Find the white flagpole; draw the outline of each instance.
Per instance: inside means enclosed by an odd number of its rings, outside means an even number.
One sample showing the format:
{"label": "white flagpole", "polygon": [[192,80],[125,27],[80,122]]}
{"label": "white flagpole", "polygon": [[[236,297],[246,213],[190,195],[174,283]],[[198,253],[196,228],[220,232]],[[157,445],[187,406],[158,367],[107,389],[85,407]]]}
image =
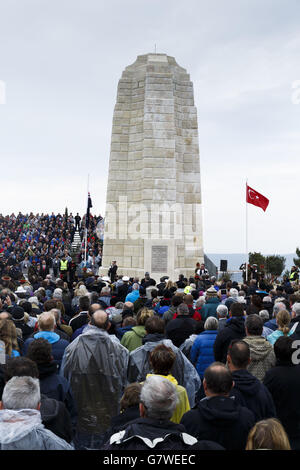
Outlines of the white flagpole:
{"label": "white flagpole", "polygon": [[[84,258],[85,266],[86,268],[87,252],[87,225],[86,227],[87,221],[87,215],[86,213],[85,226],[85,254]],[[87,188],[87,207],[88,205],[88,200],[89,184],[89,175],[88,173]]]}
{"label": "white flagpole", "polygon": [[248,244],[248,211],[247,194],[247,190],[248,182],[246,178],[246,238],[245,236],[246,244],[246,279],[246,283],[248,280]]}

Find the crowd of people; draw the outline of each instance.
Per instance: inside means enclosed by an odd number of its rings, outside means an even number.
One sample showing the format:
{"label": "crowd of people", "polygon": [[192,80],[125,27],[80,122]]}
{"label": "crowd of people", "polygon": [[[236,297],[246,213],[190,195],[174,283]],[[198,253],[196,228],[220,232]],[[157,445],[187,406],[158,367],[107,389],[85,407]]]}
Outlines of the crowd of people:
{"label": "crowd of people", "polygon": [[[300,410],[298,403],[300,388],[300,368],[294,341],[300,338],[300,290],[297,283],[285,281],[283,285],[272,285],[252,279],[248,283],[240,284],[211,277],[204,265],[197,264],[193,277],[181,275],[176,282],[164,276],[157,283],[148,272],[142,279],[117,274],[117,261],[113,261],[107,276],[98,276],[90,267],[80,275],[67,276],[64,270],[51,270],[43,276],[29,272],[14,277],[4,268],[0,281],[0,448],[9,450],[20,449],[61,449],[142,450],[202,450],[300,449]],[[9,260],[13,254],[20,265],[23,252],[43,263],[54,255],[65,259],[75,226],[72,220],[48,216],[22,218],[21,214],[10,221],[2,217],[0,235],[3,256]],[[95,256],[98,249],[97,242],[90,237],[90,245]],[[30,228],[35,220],[39,228]],[[65,241],[62,251],[59,243]]]}
{"label": "crowd of people", "polygon": [[[87,231],[87,257],[85,261],[84,233],[86,222],[86,215],[81,218],[78,213],[75,217],[71,214],[56,214],[20,214],[16,215],[4,216],[0,215],[0,277],[5,276],[17,280],[28,277],[31,283],[35,283],[38,277],[45,278],[50,271],[57,277],[63,270],[67,282],[71,285],[75,278],[76,271],[87,268],[96,273],[101,265],[102,253],[102,241],[97,237],[96,230],[97,225],[103,217],[89,215],[89,221]],[[72,257],[72,246],[75,230],[78,230],[82,245],[76,257]]]}

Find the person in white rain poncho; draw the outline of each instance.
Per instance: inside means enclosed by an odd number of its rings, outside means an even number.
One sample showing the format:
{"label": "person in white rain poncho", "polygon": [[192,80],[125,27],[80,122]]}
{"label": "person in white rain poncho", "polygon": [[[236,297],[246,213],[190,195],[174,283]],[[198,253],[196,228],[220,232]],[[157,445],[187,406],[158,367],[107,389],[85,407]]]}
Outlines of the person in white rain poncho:
{"label": "person in white rain poncho", "polygon": [[2,400],[0,403],[0,450],[73,450],[73,447],[64,440],[45,428],[41,421],[40,406],[40,393],[39,380],[31,377],[12,377],[6,384],[3,391]]}

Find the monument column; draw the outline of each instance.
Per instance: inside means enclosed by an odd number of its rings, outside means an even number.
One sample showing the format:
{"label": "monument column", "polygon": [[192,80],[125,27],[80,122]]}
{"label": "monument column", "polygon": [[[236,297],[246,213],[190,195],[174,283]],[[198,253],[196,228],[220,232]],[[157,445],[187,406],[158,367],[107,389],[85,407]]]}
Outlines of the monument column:
{"label": "monument column", "polygon": [[198,138],[197,113],[194,105],[193,86],[187,71],[176,63],[175,59],[164,54],[146,54],[138,57],[135,63],[127,67],[123,73],[118,85],[117,101],[114,109],[107,193],[103,255],[101,272],[106,274],[112,259],[116,260],[119,267],[118,273],[141,277],[148,270],[155,279],[167,274],[175,281],[180,273],[188,276],[194,274],[195,264],[203,261],[200,173]]}

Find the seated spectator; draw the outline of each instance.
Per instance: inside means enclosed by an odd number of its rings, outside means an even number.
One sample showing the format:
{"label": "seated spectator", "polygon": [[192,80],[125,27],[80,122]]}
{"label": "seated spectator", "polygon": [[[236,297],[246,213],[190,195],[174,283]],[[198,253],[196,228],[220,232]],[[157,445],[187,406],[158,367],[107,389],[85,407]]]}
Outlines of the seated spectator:
{"label": "seated spectator", "polygon": [[269,335],[267,336],[267,340],[273,345],[274,345],[278,338],[282,336],[291,336],[290,327],[291,318],[289,312],[286,310],[280,310],[276,317],[276,322],[278,326],[277,330],[276,330]]}
{"label": "seated spectator", "polygon": [[[72,426],[70,414],[63,403],[54,399],[50,398],[43,394],[41,394],[41,404],[40,409],[42,422],[45,428],[53,432],[54,434],[70,443],[72,440],[73,435],[72,430]],[[8,382],[13,377],[30,377],[38,379],[39,375],[37,365],[33,361],[26,357],[17,357],[8,360],[4,368],[4,383]]]}
{"label": "seated spectator", "polygon": [[231,304],[229,312],[229,319],[226,323],[225,327],[219,331],[214,344],[214,350],[215,360],[221,362],[226,363],[227,357],[227,353],[230,342],[234,339],[241,339],[246,335],[245,331],[244,310],[243,305],[237,302]]}
{"label": "seated spectator", "polygon": [[173,350],[176,354],[176,358],[171,372],[179,384],[183,386],[187,392],[191,407],[195,405],[195,397],[201,386],[201,381],[197,372],[192,364],[178,348],[173,345],[172,341],[165,339],[164,330],[164,320],[155,315],[147,319],[145,326],[146,334],[143,339],[143,346],[136,349],[130,353],[128,368],[128,382],[141,382],[145,380],[148,373],[151,372],[150,359],[150,354],[158,344],[163,344]]}
{"label": "seated spectator", "polygon": [[190,357],[191,349],[196,339],[204,330],[204,323],[202,320],[196,322],[195,332],[186,339],[179,348],[188,359],[191,360]]}
{"label": "seated spectator", "polygon": [[227,298],[224,303],[229,310],[230,310],[231,305],[236,302],[238,302],[238,298],[239,294],[238,290],[235,288],[230,288],[229,290],[229,294]]}
{"label": "seated spectator", "polygon": [[265,323],[269,321],[269,314],[268,310],[260,310],[259,313],[260,318],[262,318],[264,325],[263,324],[263,329],[262,336],[265,338],[267,338],[268,335],[272,334],[273,330],[265,326]]}
{"label": "seated spectator", "polygon": [[39,338],[43,338],[47,340],[51,344],[52,348],[52,354],[56,362],[60,367],[65,348],[68,346],[69,342],[65,340],[60,338],[58,334],[54,332],[55,326],[55,318],[53,314],[49,312],[44,312],[39,316],[38,320],[38,324],[39,332],[34,334],[33,338],[28,338],[24,344],[23,350],[23,354],[26,355],[30,343],[35,340]]}
{"label": "seated spectator", "polygon": [[79,313],[74,316],[73,316],[69,322],[69,326],[71,326],[73,331],[74,332],[88,322],[88,315],[87,317],[89,307],[90,305],[90,301],[88,296],[83,296],[79,298]]}
{"label": "seated spectator", "polygon": [[219,304],[216,311],[218,320],[218,331],[220,331],[225,327],[228,316],[228,308],[223,304]]}
{"label": "seated spectator", "polygon": [[171,320],[172,320],[175,313],[177,313],[177,309],[180,304],[183,303],[183,297],[180,295],[174,295],[172,298],[171,302],[171,306],[169,308],[163,315],[163,320],[164,320],[166,324]]}
{"label": "seated spectator", "polygon": [[[99,300],[99,303],[103,302],[106,306],[107,307],[111,306],[110,305],[111,297],[111,290],[109,287],[106,287],[102,288],[100,296],[98,302]],[[80,306],[80,301],[79,303],[79,308]]]}
{"label": "seated spectator", "polygon": [[26,318],[24,309],[21,306],[15,305],[11,311],[11,318],[14,323],[16,327],[20,329],[22,333],[22,337],[23,341],[27,341],[25,340],[33,333],[34,329],[28,325],[28,315],[27,318]]}
{"label": "seated spectator", "polygon": [[139,408],[141,417],[133,421],[117,433],[111,436],[109,441],[101,448],[104,450],[151,450],[151,452],[156,452],[162,450],[172,450],[170,449],[183,450],[188,449],[198,441],[194,438],[186,433],[182,425],[174,423],[170,421],[178,402],[178,397],[176,387],[168,380],[159,376],[151,376],[144,383],[141,391]]}
{"label": "seated spectator", "polygon": [[134,283],[132,287],[132,291],[126,295],[125,302],[129,301],[133,303],[138,299],[140,295],[139,290],[139,284],[135,283]]}
{"label": "seated spectator", "polygon": [[286,310],[286,307],[284,303],[282,302],[278,302],[278,301],[274,304],[273,309],[273,318],[267,322],[265,323],[265,327],[272,329],[274,332],[277,328],[276,317],[280,310]]}
{"label": "seated spectator", "polygon": [[205,297],[205,303],[202,308],[201,311],[201,317],[204,322],[210,316],[217,318],[217,314],[216,312],[217,308],[220,303],[220,300],[218,296],[218,292],[214,287],[210,287],[206,290]]}
{"label": "seated spectator", "polygon": [[197,438],[198,441],[205,439],[218,443],[227,450],[244,450],[246,445],[248,434],[255,422],[254,414],[248,409],[237,404],[234,399],[230,398],[230,392],[233,386],[233,381],[231,372],[221,363],[214,363],[205,370],[203,385],[206,397],[199,401],[197,408],[192,409],[183,416],[181,422],[185,427],[187,432]]}
{"label": "seated spectator", "polygon": [[123,336],[121,342],[122,345],[127,348],[130,352],[142,345],[142,339],[146,333],[145,326],[146,320],[150,317],[154,315],[153,310],[145,309],[147,308],[142,308],[138,313],[136,318],[137,322],[137,326],[134,326],[131,331],[126,332]]}
{"label": "seated spectator", "polygon": [[293,341],[292,337],[280,336],[274,345],[274,351],[276,358],[276,365],[268,370],[265,375],[263,383],[267,387],[273,398],[278,418],[284,427],[289,437],[292,449],[300,450],[300,410],[299,406],[300,386],[300,365],[294,365],[292,359],[294,351],[293,346]]}
{"label": "seated spectator", "polygon": [[176,347],[180,347],[183,342],[195,331],[196,321],[190,317],[188,308],[186,304],[182,302],[177,308],[177,315],[176,319],[171,320],[166,326],[166,337],[171,340]]}
{"label": "seated spectator", "polygon": [[272,418],[257,422],[251,430],[249,434],[246,446],[246,450],[291,450],[290,442],[284,428],[278,419]]}
{"label": "seated spectator", "polygon": [[41,393],[50,398],[63,402],[68,410],[72,418],[76,421],[77,414],[73,396],[69,382],[63,377],[57,373],[59,368],[53,359],[52,354],[51,345],[48,341],[42,338],[39,338],[29,344],[27,355],[28,358],[35,362],[38,368]]}
{"label": "seated spectator", "polygon": [[250,304],[246,309],[246,313],[247,315],[254,314],[259,314],[260,310],[262,310],[263,306],[261,297],[258,295],[255,294],[251,296]]}
{"label": "seated spectator", "polygon": [[149,362],[151,367],[153,371],[153,374],[147,374],[147,378],[153,375],[159,375],[167,379],[174,384],[176,388],[179,400],[177,405],[170,420],[175,423],[180,423],[181,419],[185,412],[190,411],[190,406],[186,390],[185,388],[178,384],[177,380],[172,376],[171,371],[176,359],[176,355],[171,348],[169,348],[163,344],[160,344],[154,348],[150,354]]}
{"label": "seated spectator", "polygon": [[132,383],[125,388],[123,395],[120,402],[120,412],[118,415],[111,418],[111,424],[110,428],[106,431],[104,441],[105,443],[110,437],[110,436],[118,432],[121,428],[125,426],[130,422],[140,417],[139,407],[140,399],[140,395],[142,388],[142,384],[138,383]]}
{"label": "seated spectator", "polygon": [[8,319],[0,319],[0,341],[3,341],[5,345],[5,352],[8,357],[16,357],[20,356],[20,351],[17,338],[17,333],[15,325],[13,321]]}
{"label": "seated spectator", "polygon": [[12,377],[6,384],[3,391],[2,400],[0,404],[0,438],[1,450],[73,450],[72,446],[44,427],[41,420],[40,405],[41,407],[41,397],[38,379],[28,377]]}
{"label": "seated spectator", "polygon": [[275,365],[275,357],[272,345],[264,338],[262,337],[263,325],[263,321],[256,313],[251,315],[247,316],[245,323],[246,336],[243,340],[250,346],[250,356],[251,360],[247,370],[261,381],[262,381],[265,375],[266,371]]}
{"label": "seated spectator", "polygon": [[254,376],[247,370],[247,368],[250,362],[250,349],[248,344],[242,340],[233,340],[229,346],[227,358],[227,365],[232,374],[234,385],[231,391],[230,395],[235,397],[236,402],[252,411],[257,421],[273,417],[276,417],[276,409],[271,395],[267,388]]}
{"label": "seated spectator", "polygon": [[125,333],[132,330],[133,327],[137,325],[136,320],[136,319],[131,316],[128,316],[124,318],[124,319],[121,327],[116,329],[116,334],[117,338],[121,341],[122,338]]}
{"label": "seated spectator", "polygon": [[198,373],[201,379],[203,379],[204,373],[207,367],[211,365],[215,361],[213,348],[216,337],[218,333],[218,321],[215,317],[211,316],[207,318],[204,324],[204,331],[198,335],[193,344],[191,351],[190,357],[191,361],[195,366]]}

